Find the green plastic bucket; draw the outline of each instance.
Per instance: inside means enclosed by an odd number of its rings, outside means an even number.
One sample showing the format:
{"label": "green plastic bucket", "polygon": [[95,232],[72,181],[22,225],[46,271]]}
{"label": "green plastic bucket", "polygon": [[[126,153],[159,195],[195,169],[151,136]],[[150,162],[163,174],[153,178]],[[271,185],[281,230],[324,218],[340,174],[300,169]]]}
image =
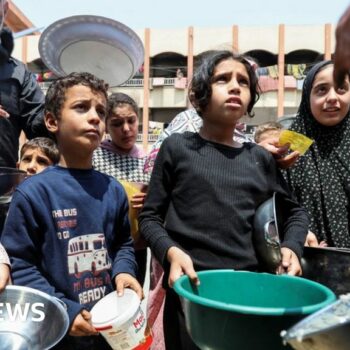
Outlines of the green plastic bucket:
{"label": "green plastic bucket", "polygon": [[181,298],[188,331],[197,346],[204,350],[268,350],[289,349],[281,343],[283,342],[279,332],[288,328],[306,316],[326,306],[336,299],[335,294],[328,288],[318,283],[298,277],[241,271],[225,270],[210,270],[197,273],[201,283],[198,288],[192,285],[188,277],[183,276],[175,282],[174,288]]}

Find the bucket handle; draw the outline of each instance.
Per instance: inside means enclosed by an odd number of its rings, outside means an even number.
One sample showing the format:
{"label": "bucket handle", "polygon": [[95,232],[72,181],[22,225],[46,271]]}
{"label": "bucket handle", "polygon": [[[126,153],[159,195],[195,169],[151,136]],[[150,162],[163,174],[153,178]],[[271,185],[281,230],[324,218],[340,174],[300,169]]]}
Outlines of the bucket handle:
{"label": "bucket handle", "polygon": [[101,327],[93,327],[98,331],[103,331],[113,328],[111,325],[107,325],[109,326]]}

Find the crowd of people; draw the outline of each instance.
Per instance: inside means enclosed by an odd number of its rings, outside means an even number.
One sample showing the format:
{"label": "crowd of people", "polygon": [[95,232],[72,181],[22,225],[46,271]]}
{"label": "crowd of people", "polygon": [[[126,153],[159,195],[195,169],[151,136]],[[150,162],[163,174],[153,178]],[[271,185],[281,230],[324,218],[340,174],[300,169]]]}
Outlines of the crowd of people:
{"label": "crowd of people", "polygon": [[[283,126],[274,122],[259,126],[252,141],[239,131],[239,120],[245,115],[254,116],[253,108],[259,97],[256,71],[249,58],[226,50],[212,51],[202,54],[189,87],[189,98],[194,107],[177,115],[148,154],[136,145],[139,119],[139,107],[130,96],[121,93],[107,94],[108,86],[102,80],[90,73],[71,73],[52,82],[45,98],[32,75],[22,63],[12,58],[13,41],[11,31],[1,29],[0,81],[1,101],[0,112],[0,166],[15,167],[27,173],[28,178],[15,189],[1,237],[0,254],[0,292],[10,283],[31,287],[55,296],[65,303],[69,319],[69,332],[55,349],[110,349],[91,323],[91,308],[113,289],[121,296],[125,288],[132,288],[142,300],[144,296],[143,286],[147,269],[147,246],[152,254],[148,312],[154,332],[154,349],[198,349],[188,334],[179,298],[172,288],[176,280],[186,274],[194,285],[200,285],[197,271],[211,269],[227,269],[263,271],[254,246],[254,216],[259,205],[278,192],[286,212],[281,244],[281,260],[275,274],[302,275],[301,260],[304,245],[350,248],[349,223],[350,189],[348,157],[350,150],[350,7],[338,23],[335,61],[320,61],[310,69],[304,82],[300,106],[290,129],[314,140],[305,155],[290,151],[288,145],[279,145],[279,138]],[[95,260],[86,253],[83,264],[75,258],[88,250],[98,251],[99,259]],[[21,131],[25,132],[28,139],[19,152],[18,138]],[[136,192],[129,193],[128,186],[138,186]],[[136,217],[139,224],[132,224]]]}

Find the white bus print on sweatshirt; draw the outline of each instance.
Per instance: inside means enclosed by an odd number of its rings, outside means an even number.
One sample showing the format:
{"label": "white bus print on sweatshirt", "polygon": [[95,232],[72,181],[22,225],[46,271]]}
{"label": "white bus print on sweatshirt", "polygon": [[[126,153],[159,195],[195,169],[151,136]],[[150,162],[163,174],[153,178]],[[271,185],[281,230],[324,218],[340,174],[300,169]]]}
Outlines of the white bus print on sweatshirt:
{"label": "white bus print on sweatshirt", "polygon": [[69,273],[79,278],[83,272],[90,271],[94,275],[98,275],[100,271],[110,269],[111,264],[106,247],[104,234],[98,233],[93,233],[95,234],[84,235],[70,239],[68,243],[68,263]]}

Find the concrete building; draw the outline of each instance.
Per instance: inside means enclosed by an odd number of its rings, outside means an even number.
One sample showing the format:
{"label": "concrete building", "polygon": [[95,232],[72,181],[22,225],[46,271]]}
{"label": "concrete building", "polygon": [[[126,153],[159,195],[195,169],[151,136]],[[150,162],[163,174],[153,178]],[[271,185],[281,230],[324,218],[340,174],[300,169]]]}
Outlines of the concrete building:
{"label": "concrete building", "polygon": [[[249,125],[256,125],[266,121],[274,120],[283,115],[295,113],[299,104],[301,96],[301,87],[307,67],[323,59],[330,59],[335,46],[334,31],[335,26],[330,24],[311,26],[292,26],[282,24],[278,26],[250,27],[237,26],[217,28],[200,28],[194,27],[174,29],[146,29],[136,31],[144,44],[145,54],[143,69],[132,79],[121,86],[112,88],[112,90],[124,92],[132,96],[142,109],[142,118],[141,122],[144,146],[155,138],[149,135],[148,121],[168,123],[175,115],[186,108],[188,104],[186,83],[190,80],[193,73],[194,62],[197,55],[206,50],[223,49],[232,49],[249,55],[259,63],[260,84],[263,92],[255,108],[255,118],[243,120]],[[41,60],[38,49],[39,34],[34,34],[17,39],[14,52],[15,57],[27,63],[30,69],[37,73],[45,73],[47,69]],[[17,21],[8,15],[7,20],[11,28]],[[33,25],[24,20],[25,16],[21,13],[23,24],[28,27]],[[11,4],[13,14],[20,11]],[[50,82],[43,82],[42,86],[45,90]]]}

